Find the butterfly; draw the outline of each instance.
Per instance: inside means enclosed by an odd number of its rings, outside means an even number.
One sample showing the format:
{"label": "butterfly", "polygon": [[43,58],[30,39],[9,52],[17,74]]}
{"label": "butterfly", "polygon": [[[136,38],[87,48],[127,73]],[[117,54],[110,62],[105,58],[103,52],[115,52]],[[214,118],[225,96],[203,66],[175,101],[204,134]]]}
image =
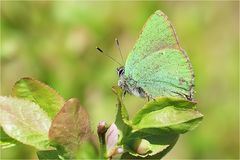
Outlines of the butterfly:
{"label": "butterfly", "polygon": [[189,58],[184,50],[180,47],[176,33],[174,28],[166,15],[161,11],[157,10],[148,20],[145,24],[139,37],[133,49],[128,56],[125,65],[116,69],[119,77],[118,84],[124,91],[137,96],[142,97],[155,98],[161,96],[168,96],[179,97],[191,100],[193,99],[194,87],[194,75],[191,63]]}
{"label": "butterfly", "polygon": [[[161,11],[157,10],[148,20],[145,24],[139,37],[133,49],[128,56],[125,65],[117,68],[117,73],[119,77],[118,84],[124,91],[124,95],[127,93],[140,97],[152,98],[153,99],[160,96],[168,96],[184,98],[189,100],[193,100],[194,86],[194,75],[191,63],[189,58],[184,50],[180,47],[176,33],[174,28],[166,15]],[[114,59],[108,55],[104,55],[107,56],[117,63],[122,65]],[[103,53],[101,49],[97,47],[98,50]],[[117,40],[117,44],[119,43]]]}

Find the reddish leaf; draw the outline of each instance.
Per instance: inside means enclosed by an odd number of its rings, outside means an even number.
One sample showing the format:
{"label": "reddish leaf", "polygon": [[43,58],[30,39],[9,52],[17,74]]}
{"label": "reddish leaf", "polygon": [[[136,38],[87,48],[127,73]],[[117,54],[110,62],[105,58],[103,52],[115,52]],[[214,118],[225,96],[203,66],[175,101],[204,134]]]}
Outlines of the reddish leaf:
{"label": "reddish leaf", "polygon": [[51,125],[49,133],[49,139],[54,142],[64,147],[68,153],[69,152],[71,155],[75,155],[82,142],[88,138],[90,134],[90,129],[89,118],[87,113],[84,108],[80,106],[79,101],[76,99],[72,98],[65,103],[63,107],[54,119]]}

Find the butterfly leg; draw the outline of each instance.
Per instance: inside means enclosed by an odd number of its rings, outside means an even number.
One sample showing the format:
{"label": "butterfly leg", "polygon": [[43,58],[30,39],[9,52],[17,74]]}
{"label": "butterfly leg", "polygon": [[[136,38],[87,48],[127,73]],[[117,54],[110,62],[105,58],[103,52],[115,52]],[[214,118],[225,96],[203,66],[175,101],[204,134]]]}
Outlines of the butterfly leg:
{"label": "butterfly leg", "polygon": [[127,92],[128,91],[124,91],[123,96],[125,97]]}
{"label": "butterfly leg", "polygon": [[192,101],[193,100],[191,95],[187,95],[185,94],[172,91],[174,93],[182,97],[187,100]]}
{"label": "butterfly leg", "polygon": [[156,99],[151,96],[150,98],[154,101],[156,101]]}
{"label": "butterfly leg", "polygon": [[151,97],[147,96],[147,100],[149,103],[150,99],[150,98]]}
{"label": "butterfly leg", "polygon": [[147,98],[148,103],[151,99],[152,100],[156,101],[157,100],[150,95],[150,94],[145,93],[145,97],[147,97]]}
{"label": "butterfly leg", "polygon": [[122,95],[122,100],[126,95],[127,91],[124,90],[123,94]]}

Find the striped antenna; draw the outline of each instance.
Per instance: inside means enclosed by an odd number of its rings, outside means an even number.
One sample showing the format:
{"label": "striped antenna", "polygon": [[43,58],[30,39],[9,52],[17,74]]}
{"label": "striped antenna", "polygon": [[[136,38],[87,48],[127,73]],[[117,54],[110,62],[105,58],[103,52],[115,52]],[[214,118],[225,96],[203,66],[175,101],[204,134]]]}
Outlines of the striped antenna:
{"label": "striped antenna", "polygon": [[101,49],[98,47],[96,47],[97,50],[105,56],[109,58],[113,61],[120,65],[121,66],[123,65],[117,61],[112,57],[107,54]]}
{"label": "striped antenna", "polygon": [[124,62],[121,50],[119,41],[116,37],[115,39],[116,45],[119,51],[120,57],[121,55],[122,62],[124,65]]}

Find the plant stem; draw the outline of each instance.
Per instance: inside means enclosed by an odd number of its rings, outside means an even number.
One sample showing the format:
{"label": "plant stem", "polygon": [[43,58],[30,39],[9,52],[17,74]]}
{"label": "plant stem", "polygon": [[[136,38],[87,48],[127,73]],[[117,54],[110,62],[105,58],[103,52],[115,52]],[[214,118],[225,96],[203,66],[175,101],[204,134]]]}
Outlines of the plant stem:
{"label": "plant stem", "polygon": [[98,134],[100,146],[100,154],[99,156],[101,156],[98,158],[103,159],[107,159],[106,147],[105,136],[107,129],[106,123],[104,122],[100,122],[98,126],[97,132]]}
{"label": "plant stem", "polygon": [[106,156],[106,148],[105,139],[105,135],[104,137],[100,136],[99,138],[100,146],[100,159],[107,159]]}

